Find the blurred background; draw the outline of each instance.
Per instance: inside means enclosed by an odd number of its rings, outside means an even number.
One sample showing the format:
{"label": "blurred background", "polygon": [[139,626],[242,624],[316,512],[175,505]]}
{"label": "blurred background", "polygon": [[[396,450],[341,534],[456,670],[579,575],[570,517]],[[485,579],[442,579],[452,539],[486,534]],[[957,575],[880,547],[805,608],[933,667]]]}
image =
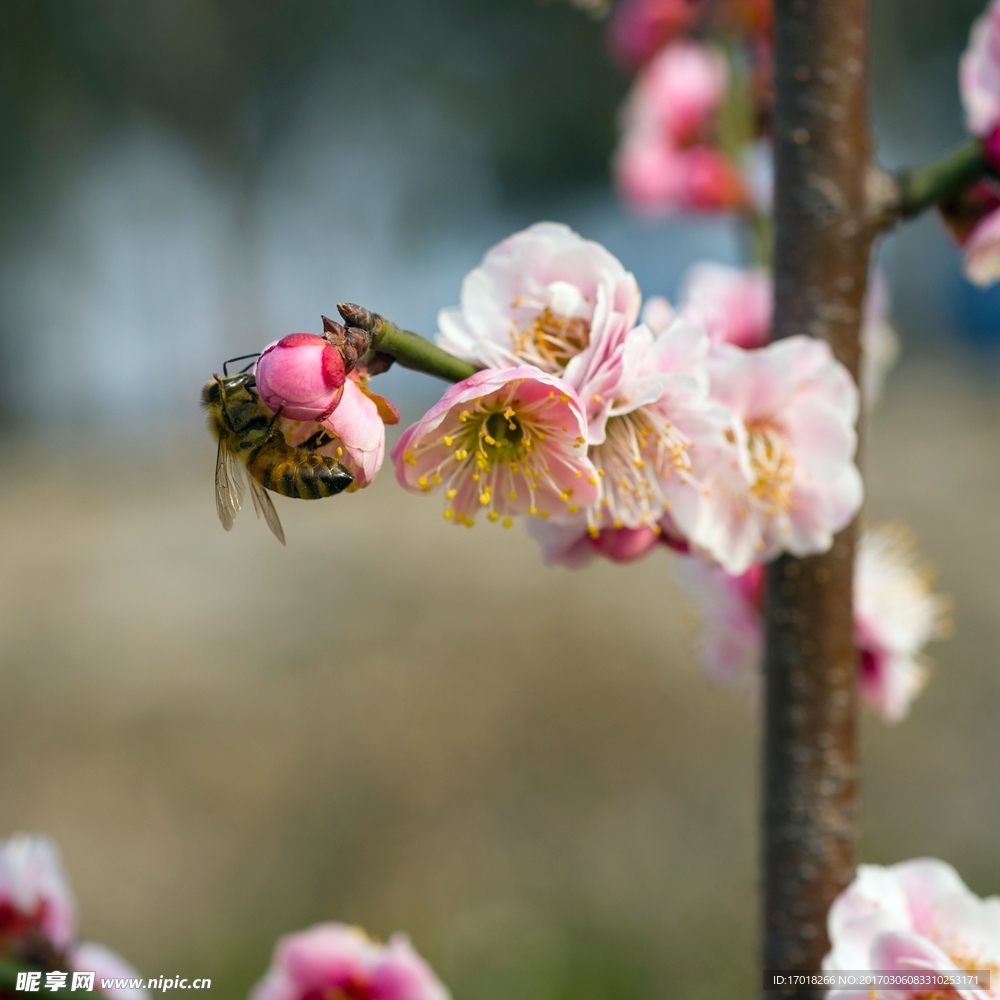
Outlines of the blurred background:
{"label": "blurred background", "polygon": [[[146,975],[211,976],[217,998],[241,997],[263,971],[276,936],[326,918],[359,924],[382,936],[405,929],[460,1000],[595,1000],[754,996],[757,725],[753,705],[699,675],[694,612],[673,583],[666,553],[629,568],[546,569],[523,532],[454,531],[435,502],[405,496],[386,473],[366,492],[315,505],[276,500],[290,541],[286,551],[247,513],[226,536],[211,502],[214,448],[195,405],[201,384],[222,362],[292,330],[319,330],[319,316],[351,298],[427,334],[489,244],[533,221],[556,218],[605,243],[637,276],[646,294],[673,293],[683,268],[700,257],[736,261],[739,235],[724,219],[642,221],[619,206],[608,181],[616,112],[629,81],[605,56],[601,25],[563,4],[518,0],[13,0],[0,10],[0,833],[45,831],[58,840],[81,905],[83,934],[122,951]],[[939,666],[909,719],[895,729],[865,720],[866,859],[885,863],[927,853],[953,861],[977,893],[1000,892],[997,848],[1000,661],[1000,453],[1000,293],[972,289],[937,219],[928,216],[885,240],[882,252],[905,350],[871,428],[869,520],[908,522],[956,600],[956,638],[934,650]],[[980,0],[876,0],[873,104],[881,158],[890,166],[932,157],[963,138],[954,70]],[[441,392],[441,385],[394,369],[379,384],[411,420]]]}

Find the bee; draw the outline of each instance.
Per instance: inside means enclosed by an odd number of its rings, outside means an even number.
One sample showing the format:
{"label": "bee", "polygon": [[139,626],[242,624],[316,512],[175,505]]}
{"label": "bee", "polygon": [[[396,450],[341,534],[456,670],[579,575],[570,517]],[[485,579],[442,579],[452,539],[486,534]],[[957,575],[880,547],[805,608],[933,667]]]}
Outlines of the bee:
{"label": "bee", "polygon": [[210,428],[218,441],[215,482],[217,512],[224,529],[229,531],[242,504],[244,494],[242,466],[246,466],[252,500],[258,517],[262,515],[273,534],[285,545],[285,538],[278,515],[265,487],[287,496],[305,499],[316,499],[338,494],[351,485],[354,479],[351,473],[333,458],[318,453],[316,449],[331,440],[321,431],[298,446],[289,446],[279,425],[280,411],[273,413],[262,404],[255,390],[255,379],[252,373],[244,372],[233,376],[215,377],[202,390],[202,406],[208,411]]}

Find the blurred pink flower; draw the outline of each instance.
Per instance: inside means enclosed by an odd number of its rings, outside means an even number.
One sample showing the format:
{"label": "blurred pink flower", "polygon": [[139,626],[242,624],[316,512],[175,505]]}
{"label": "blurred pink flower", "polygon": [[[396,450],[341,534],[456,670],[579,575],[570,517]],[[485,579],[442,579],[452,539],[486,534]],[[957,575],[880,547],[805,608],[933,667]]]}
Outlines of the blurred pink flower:
{"label": "blurred pink flower", "polygon": [[708,144],[714,117],[724,96],[727,78],[726,62],[717,50],[688,41],[676,41],[667,46],[641,74],[626,101],[622,114],[623,134],[615,160],[616,181],[624,198],[636,209],[651,212],[748,208],[751,194],[741,171],[718,149]]}
{"label": "blurred pink flower", "polygon": [[627,68],[636,69],[650,59],[664,43],[690,28],[698,17],[701,0],[619,0],[608,23],[608,42],[614,56]]}
{"label": "blurred pink flower", "polygon": [[799,556],[828,551],[835,533],[848,524],[861,506],[863,485],[854,460],[857,438],[854,426],[858,412],[858,390],[846,369],[835,360],[826,342],[798,335],[750,352],[725,343],[714,347],[708,361],[712,397],[736,413],[742,420],[727,461],[715,460],[700,478],[708,499],[699,512],[704,521],[689,534],[731,573],[743,573],[753,562],[767,562],[783,551]]}
{"label": "blurred pink flower", "polygon": [[115,952],[99,944],[88,942],[76,945],[71,950],[69,956],[69,965],[72,970],[80,972],[93,972],[95,976],[95,990],[111,1000],[146,1000],[150,995],[145,988],[124,987],[102,988],[101,979],[141,979],[135,968]]}
{"label": "blurred pink flower", "polygon": [[687,40],[678,40],[666,46],[641,73],[629,98],[624,112],[627,126],[636,129],[654,129],[668,136],[675,145],[682,146],[694,141],[702,134],[710,118],[717,110],[724,96],[728,75],[725,59],[718,50]]}
{"label": "blurred pink flower", "polygon": [[342,397],[346,376],[344,363],[340,352],[323,338],[313,334],[295,333],[266,346],[256,363],[255,374],[257,389],[261,399],[272,411],[282,410],[282,416],[292,420],[322,420],[334,412]]}
{"label": "blurred pink flower", "polygon": [[980,287],[986,287],[1000,279],[1000,209],[996,209],[979,221],[971,231],[963,246],[964,252],[964,273],[969,280]]}
{"label": "blurred pink flower", "polygon": [[722,568],[698,557],[679,559],[675,564],[678,578],[697,604],[702,616],[699,644],[702,664],[707,674],[717,681],[750,687],[754,683],[760,668],[763,649],[763,624],[761,614],[763,598],[763,566],[754,565],[740,575],[728,575]]}
{"label": "blurred pink flower", "polygon": [[703,328],[713,344],[728,343],[744,348],[762,347],[770,340],[773,305],[772,279],[769,271],[761,268],[738,268],[710,262],[700,262],[690,267],[683,280],[680,295],[680,313],[688,321]]}
{"label": "blurred pink flower", "polygon": [[596,556],[603,556],[615,562],[628,563],[643,557],[660,544],[662,534],[656,527],[624,528],[606,528],[592,535],[586,530],[586,522],[581,519],[559,521],[534,521],[529,524],[529,532],[542,546],[544,560],[548,563],[557,563],[570,568],[579,568],[587,564]]}
{"label": "blurred pink flower", "polygon": [[276,945],[270,969],[250,993],[250,1000],[395,1000],[450,1000],[450,994],[428,965],[415,951],[405,936],[396,935],[385,945],[372,941],[360,929],[339,924],[325,923],[281,938]]}
{"label": "blurred pink flower", "polygon": [[412,492],[429,492],[443,487],[448,502],[445,518],[470,527],[480,509],[493,521],[503,518],[508,527],[513,515],[530,514],[542,517],[571,514],[594,503],[598,495],[597,471],[587,457],[586,414],[573,388],[555,376],[528,365],[498,370],[486,369],[449,388],[440,401],[402,435],[392,453],[398,482]]}
{"label": "blurred pink flower", "polygon": [[962,56],[959,65],[959,79],[961,96],[969,131],[977,137],[988,139],[994,134],[1000,121],[1000,0],[992,0],[985,11],[972,25],[969,44]]}
{"label": "blurred pink flower", "polygon": [[350,374],[342,388],[341,401],[333,412],[321,421],[298,421],[282,419],[281,427],[289,444],[298,445],[322,431],[325,443],[314,445],[317,452],[336,458],[355,478],[347,492],[354,492],[371,484],[381,467],[385,451],[385,423],[394,424],[398,422],[398,413],[390,401],[368,390],[365,377],[356,371]]}
{"label": "blurred pink flower", "polygon": [[17,835],[0,844],[0,943],[40,934],[57,952],[66,949],[74,938],[76,927],[76,907],[55,844],[46,837]]}
{"label": "blurred pink flower", "polygon": [[644,129],[625,135],[614,163],[616,182],[623,197],[634,209],[654,214],[685,211],[735,210],[745,208],[749,202],[749,193],[741,173],[719,150],[709,146],[677,148],[668,136],[654,130]]}
{"label": "blurred pink flower", "polygon": [[855,880],[834,901],[827,916],[831,950],[823,960],[823,971],[862,971],[905,972],[990,969],[992,989],[948,988],[935,992],[923,987],[911,990],[895,987],[891,990],[833,989],[827,994],[830,1000],[923,1000],[929,996],[984,1000],[1000,996],[1000,897],[981,898],[972,893],[949,864],[925,857],[890,866],[860,865]]}
{"label": "blurred pink flower", "polygon": [[[931,593],[931,575],[918,559],[908,532],[891,525],[865,532],[859,543],[855,561],[853,622],[861,699],[889,723],[900,722],[923,687],[927,674],[923,651],[928,642],[947,636],[949,598]],[[735,577],[701,559],[681,559],[677,564],[677,574],[702,611],[701,655],[706,672],[718,680],[750,684],[760,668],[763,647],[762,594],[763,568],[758,565]]]}
{"label": "blurred pink flower", "polygon": [[438,345],[459,357],[488,368],[500,369],[526,364],[563,379],[578,392],[585,405],[591,434],[600,437],[610,404],[608,400],[619,378],[624,339],[636,324],[642,298],[634,277],[602,245],[584,239],[563,224],[542,222],[506,239],[487,252],[481,265],[468,274],[463,282],[460,308],[443,310],[439,315]]}

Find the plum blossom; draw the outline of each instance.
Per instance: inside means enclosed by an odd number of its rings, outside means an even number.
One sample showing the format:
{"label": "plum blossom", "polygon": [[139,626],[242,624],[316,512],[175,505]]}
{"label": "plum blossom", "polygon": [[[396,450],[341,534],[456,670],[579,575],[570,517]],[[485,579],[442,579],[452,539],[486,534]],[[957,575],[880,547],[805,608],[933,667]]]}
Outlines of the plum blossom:
{"label": "plum blossom", "polygon": [[341,353],[321,336],[296,332],[266,346],[256,362],[255,375],[257,390],[262,402],[273,411],[281,410],[282,415],[288,419],[321,421],[332,414],[340,402],[343,394],[346,377],[345,366]]}
{"label": "plum blossom", "polygon": [[742,173],[720,150],[707,143],[712,123],[724,96],[728,75],[725,60],[717,50],[689,41],[675,41],[665,47],[641,73],[623,107],[623,137],[615,159],[615,178],[624,198],[637,209],[650,212],[747,208],[750,193]]}
{"label": "plum blossom", "polygon": [[[615,391],[602,442],[592,444],[588,456],[598,471],[599,493],[595,502],[581,512],[573,524],[577,538],[573,538],[565,523],[535,528],[549,560],[575,563],[592,552],[578,542],[585,533],[596,543],[590,549],[620,561],[635,558],[651,547],[648,539],[662,533],[661,520],[667,517],[674,532],[699,544],[698,527],[706,521],[698,515],[703,499],[699,471],[728,448],[727,437],[736,433],[732,412],[708,399],[706,365],[709,343],[704,331],[678,319],[657,336],[648,327],[639,326],[630,333],[623,356],[622,377]],[[629,535],[616,533],[629,528]]]}
{"label": "plum blossom", "polygon": [[270,969],[250,993],[250,1000],[315,1000],[326,997],[345,1000],[450,1000],[450,993],[403,935],[394,935],[386,945],[375,942],[358,928],[332,923],[324,923],[281,938],[276,945]]}
{"label": "plum blossom", "polygon": [[[932,593],[932,575],[919,559],[908,531],[890,524],[867,532],[860,538],[855,561],[853,621],[860,693],[863,701],[889,723],[901,722],[926,682],[928,671],[923,651],[928,642],[948,636],[948,597]],[[763,569],[756,564],[739,576],[731,576],[718,567],[695,558],[680,560],[676,565],[678,577],[702,611],[701,658],[707,673],[717,680],[746,686],[752,683],[761,663],[763,644]]]}
{"label": "plum blossom", "polygon": [[[678,307],[681,315],[690,322],[703,327],[714,344],[728,343],[747,349],[766,345],[770,339],[773,314],[773,290],[771,274],[767,269],[734,267],[704,260],[691,266],[682,280]],[[889,320],[890,297],[887,283],[881,270],[876,268],[872,271],[863,308],[862,330],[861,388],[866,407],[872,408],[880,398],[886,375],[899,357],[899,339]],[[651,299],[646,304],[643,318],[657,300]]]}
{"label": "plum blossom", "polygon": [[76,905],[64,872],[56,845],[46,837],[17,835],[0,844],[0,943],[30,935],[41,935],[55,950],[65,949],[74,938],[76,927]]}
{"label": "plum blossom", "polygon": [[745,348],[761,347],[770,340],[773,311],[773,292],[770,272],[762,268],[738,268],[712,262],[700,262],[689,268],[682,282],[680,297],[680,312],[689,322],[703,327],[713,344],[728,343]]}
{"label": "plum blossom", "polygon": [[616,5],[608,25],[608,42],[613,55],[626,67],[634,69],[644,64],[667,42],[692,26],[699,14],[702,0],[621,0]]}
{"label": "plum blossom", "polygon": [[834,534],[849,523],[860,507],[864,489],[854,460],[857,438],[854,427],[858,411],[858,391],[846,369],[835,360],[826,342],[796,335],[752,352],[727,344],[716,345],[708,360],[712,398],[733,410],[741,419],[729,461],[714,461],[701,480],[709,499],[698,511],[704,520],[690,534],[731,573],[739,574],[755,562],[767,562],[783,551],[799,556],[823,552],[831,547]]}
{"label": "plum blossom", "polygon": [[444,489],[447,502],[444,517],[470,527],[480,510],[492,521],[503,519],[504,526],[511,526],[513,515],[530,514],[543,518],[571,514],[594,503],[599,494],[597,471],[587,456],[587,429],[585,409],[572,387],[558,378],[530,365],[481,371],[451,387],[423,417],[403,433],[392,452],[398,482],[413,493]]}
{"label": "plum blossom", "polygon": [[890,722],[900,721],[925,684],[928,671],[921,651],[929,641],[947,637],[950,626],[948,619],[949,598],[932,593],[933,574],[918,559],[912,537],[904,529],[890,525],[864,534],[856,555],[853,619],[862,698]]}
{"label": "plum blossom", "polygon": [[627,118],[634,117],[639,125],[659,128],[680,146],[697,140],[724,97],[728,74],[725,59],[719,51],[688,40],[679,40],[667,46],[656,56],[639,77],[625,113]]}
{"label": "plum blossom", "polygon": [[469,273],[463,281],[460,307],[440,312],[438,345],[459,357],[484,367],[498,369],[531,364],[548,374],[558,376],[576,390],[586,406],[591,434],[600,439],[611,403],[607,392],[618,382],[625,338],[635,325],[642,300],[635,278],[602,245],[584,239],[565,225],[543,221],[504,240],[488,251],[481,265]]}
{"label": "plum blossom", "polygon": [[972,25],[969,44],[962,56],[959,65],[959,77],[960,91],[968,129],[973,135],[988,140],[992,137],[1000,123],[1000,0],[992,0],[985,11]]}
{"label": "plum blossom", "polygon": [[[937,859],[923,858],[888,866],[861,865],[853,882],[833,902],[827,918],[831,949],[822,962],[824,971],[871,970],[902,973],[935,970],[989,970],[991,989],[947,988],[932,995],[984,1000],[1000,996],[1000,897],[979,898],[967,887],[952,866]],[[925,987],[910,990],[897,987],[891,990],[835,989],[827,993],[831,1000],[922,1000],[931,994]]]}
{"label": "plum blossom", "polygon": [[95,989],[112,1000],[149,1000],[146,989],[106,989],[101,987],[100,978],[138,978],[136,971],[116,953],[99,944],[76,942],[76,904],[61,863],[57,846],[46,837],[21,834],[0,843],[0,955],[32,964],[95,973]]}

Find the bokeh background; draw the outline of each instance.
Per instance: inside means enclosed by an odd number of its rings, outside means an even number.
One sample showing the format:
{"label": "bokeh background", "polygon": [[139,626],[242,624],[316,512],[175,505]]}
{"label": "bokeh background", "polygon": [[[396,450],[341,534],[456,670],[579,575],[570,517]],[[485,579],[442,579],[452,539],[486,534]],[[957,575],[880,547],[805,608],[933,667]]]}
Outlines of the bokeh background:
{"label": "bokeh background", "polygon": [[[427,333],[489,244],[541,217],[565,221],[610,246],[649,293],[672,293],[685,266],[700,257],[736,260],[739,236],[726,220],[641,221],[618,205],[607,178],[617,109],[629,81],[605,58],[600,25],[564,4],[513,0],[13,0],[0,9],[0,832],[44,831],[58,839],[81,906],[83,935],[119,949],[147,975],[211,976],[215,998],[244,997],[279,934],[327,918],[362,924],[379,936],[406,929],[460,1000],[624,1000],[754,996],[757,723],[752,703],[703,679],[696,663],[697,620],[660,552],[638,566],[547,570],[524,533],[447,526],[435,501],[404,496],[386,473],[367,492],[314,505],[277,500],[290,542],[284,551],[248,513],[227,536],[215,520],[211,486],[214,449],[195,406],[200,385],[224,360],[292,330],[311,330],[346,297]],[[999,892],[1000,566],[1000,294],[971,289],[937,220],[930,216],[886,239],[882,251],[905,351],[870,430],[868,520],[909,523],[956,601],[956,637],[933,650],[939,665],[909,719],[895,729],[865,720],[865,859],[884,863],[926,853],[952,860],[978,893]],[[892,166],[933,156],[963,137],[954,68],[980,0],[876,0],[873,104],[881,158]],[[442,386],[395,370],[381,382],[411,420]]]}

